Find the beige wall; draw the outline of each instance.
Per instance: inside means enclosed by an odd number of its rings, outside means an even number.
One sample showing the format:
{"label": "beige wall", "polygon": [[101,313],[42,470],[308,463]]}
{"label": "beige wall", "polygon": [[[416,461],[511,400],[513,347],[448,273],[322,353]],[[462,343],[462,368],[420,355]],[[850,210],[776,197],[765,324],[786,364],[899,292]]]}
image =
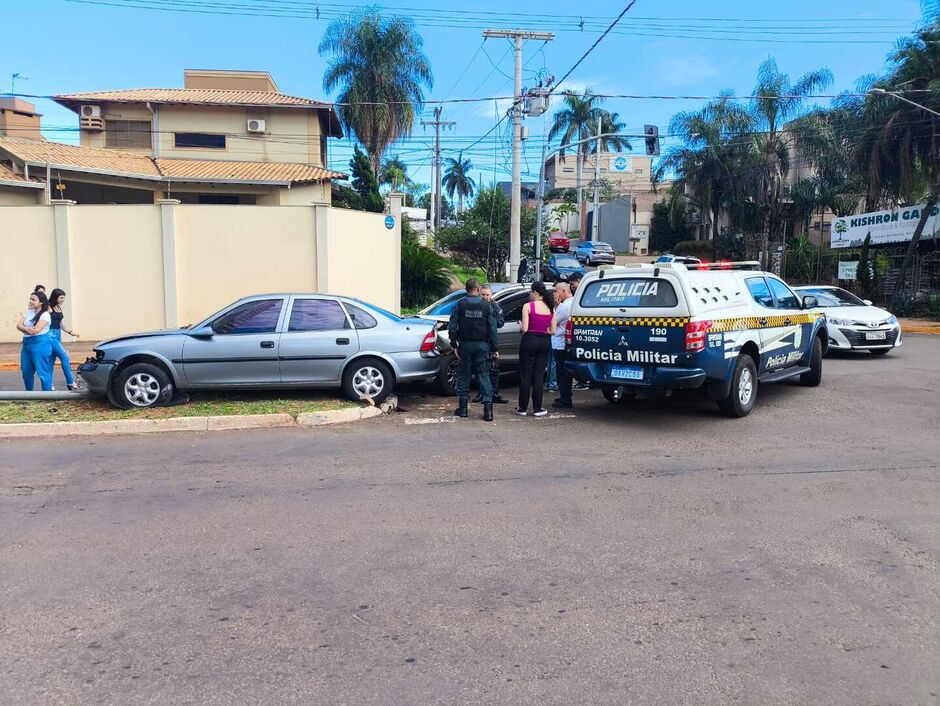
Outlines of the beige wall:
{"label": "beige wall", "polygon": [[16,315],[25,313],[29,297],[36,284],[44,284],[48,292],[57,285],[56,248],[53,209],[47,206],[31,207],[0,207],[0,242],[2,246],[2,257],[0,261],[0,341],[19,341],[22,335],[15,329]]}
{"label": "beige wall", "polygon": [[328,209],[329,245],[328,261],[329,273],[328,288],[331,293],[347,295],[360,298],[395,312],[399,312],[400,300],[396,277],[392,276],[395,270],[400,270],[400,242],[395,229],[386,229],[383,223],[384,215],[344,209]]}
{"label": "beige wall", "polygon": [[[72,325],[83,336],[93,335],[97,339],[119,335],[131,330],[140,331],[164,328],[162,235],[159,206],[150,205],[86,205],[69,207],[69,246],[71,258],[71,289]],[[85,322],[94,327],[89,331],[82,330]]]}
{"label": "beige wall", "polygon": [[314,208],[247,206],[177,206],[176,211],[176,242],[179,322],[183,325],[193,323],[241,297],[252,294],[299,291],[316,292],[316,241]]}
{"label": "beige wall", "polygon": [[[602,153],[598,167],[600,178],[609,181],[617,192],[628,193],[632,190],[648,189],[650,181],[651,158],[643,155],[631,155],[627,153]],[[562,158],[556,155],[546,163],[546,181],[552,184],[552,188],[574,188],[577,183],[577,157],[572,153]],[[595,155],[587,155],[582,166],[582,183],[585,189],[594,177]],[[620,156],[627,160],[628,166],[624,172],[614,169],[613,164]]]}
{"label": "beige wall", "polygon": [[40,189],[17,187],[10,187],[0,186],[0,206],[24,206],[41,204],[44,199],[45,189]]}
{"label": "beige wall", "polygon": [[0,277],[0,342],[15,342],[21,339],[14,327],[15,315],[23,310],[35,283],[66,288],[72,308],[69,325],[89,340],[195,322],[242,296],[270,292],[328,292],[358,297],[398,312],[400,292],[400,234],[383,226],[385,215],[334,209],[327,206],[104,205],[0,206],[0,240],[3,244]]}

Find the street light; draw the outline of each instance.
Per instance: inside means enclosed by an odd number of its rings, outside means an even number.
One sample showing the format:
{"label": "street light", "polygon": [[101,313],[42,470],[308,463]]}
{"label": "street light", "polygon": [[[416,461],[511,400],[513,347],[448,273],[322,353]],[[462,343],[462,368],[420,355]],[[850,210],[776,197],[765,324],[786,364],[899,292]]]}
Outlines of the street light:
{"label": "street light", "polygon": [[897,93],[878,88],[873,88],[869,90],[869,94],[884,95],[889,95],[901,101],[919,108],[935,116],[940,117],[940,113],[919,103],[913,101]]}

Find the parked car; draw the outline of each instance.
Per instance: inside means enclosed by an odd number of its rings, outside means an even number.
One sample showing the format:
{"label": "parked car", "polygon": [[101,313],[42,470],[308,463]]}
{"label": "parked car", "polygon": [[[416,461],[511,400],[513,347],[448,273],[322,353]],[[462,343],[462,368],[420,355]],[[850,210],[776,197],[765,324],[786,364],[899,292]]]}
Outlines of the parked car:
{"label": "parked car", "polygon": [[702,261],[699,258],[691,256],[682,256],[669,254],[665,254],[658,257],[654,262],[654,264],[676,262],[687,265],[692,264],[701,264]]}
{"label": "parked car", "polygon": [[870,300],[864,300],[841,288],[832,286],[805,286],[795,288],[802,295],[810,295],[816,298],[818,305],[814,310],[826,315],[830,349],[835,350],[863,349],[878,355],[885,355],[893,348],[901,345],[901,330],[897,318],[889,312],[873,305]]}
{"label": "parked car", "polygon": [[604,264],[615,265],[615,255],[612,246],[606,242],[585,240],[577,242],[575,253],[578,261],[590,266]]}
{"label": "parked car", "polygon": [[541,276],[544,281],[549,282],[554,282],[567,280],[569,276],[576,273],[585,274],[586,270],[574,256],[566,254],[564,255],[553,255],[546,262],[542,264],[542,271]]}
{"label": "parked car", "polygon": [[[521,329],[522,308],[530,299],[530,286],[521,284],[492,285],[494,290],[493,300],[499,304],[503,312],[505,324],[498,332],[498,346],[501,373],[518,372],[519,362],[518,351],[522,336]],[[450,346],[447,330],[450,314],[457,302],[466,296],[466,292],[462,290],[453,293],[426,308],[418,315],[434,322],[438,328],[437,348],[440,352],[439,370],[436,380],[438,389],[445,395],[456,395],[455,385],[457,360]],[[548,290],[552,292],[552,285],[547,285]]]}
{"label": "parked car", "polygon": [[560,232],[554,232],[549,234],[548,243],[549,241],[549,248],[551,252],[568,253],[570,249],[571,241],[567,235]]}
{"label": "parked car", "polygon": [[320,294],[273,294],[245,297],[191,327],[130,335],[101,342],[79,371],[92,393],[106,396],[114,405],[125,408],[146,408],[170,402],[177,390],[342,387],[349,399],[358,400],[366,395],[378,404],[389,395],[397,382],[431,380],[438,374],[440,356],[434,324],[420,317],[404,318],[358,299]]}

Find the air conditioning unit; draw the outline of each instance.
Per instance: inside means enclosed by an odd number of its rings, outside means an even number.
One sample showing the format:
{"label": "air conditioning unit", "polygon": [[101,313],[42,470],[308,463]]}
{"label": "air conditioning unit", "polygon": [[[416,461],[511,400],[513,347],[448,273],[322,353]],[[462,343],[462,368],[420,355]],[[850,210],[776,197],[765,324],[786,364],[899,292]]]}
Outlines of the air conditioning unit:
{"label": "air conditioning unit", "polygon": [[82,118],[101,118],[101,107],[97,105],[82,105],[80,108],[80,114]]}
{"label": "air conditioning unit", "polygon": [[266,132],[266,121],[261,119],[251,119],[247,121],[247,132],[257,134]]}
{"label": "air conditioning unit", "polygon": [[79,111],[80,121],[80,129],[92,131],[103,131],[105,127],[101,112],[101,107],[97,105],[81,105]]}

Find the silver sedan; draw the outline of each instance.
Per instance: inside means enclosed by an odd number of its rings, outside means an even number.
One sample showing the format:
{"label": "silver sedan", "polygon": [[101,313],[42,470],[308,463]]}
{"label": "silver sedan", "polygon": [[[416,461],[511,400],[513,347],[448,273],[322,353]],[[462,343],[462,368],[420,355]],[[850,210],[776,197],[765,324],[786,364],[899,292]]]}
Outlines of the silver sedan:
{"label": "silver sedan", "polygon": [[368,398],[379,404],[389,395],[397,382],[432,380],[438,375],[440,365],[435,326],[427,320],[401,317],[358,299],[318,294],[270,294],[243,298],[192,327],[137,334],[103,341],[79,370],[91,392],[107,396],[114,405],[125,408],[143,408],[169,403],[179,390],[341,387],[352,401]]}

